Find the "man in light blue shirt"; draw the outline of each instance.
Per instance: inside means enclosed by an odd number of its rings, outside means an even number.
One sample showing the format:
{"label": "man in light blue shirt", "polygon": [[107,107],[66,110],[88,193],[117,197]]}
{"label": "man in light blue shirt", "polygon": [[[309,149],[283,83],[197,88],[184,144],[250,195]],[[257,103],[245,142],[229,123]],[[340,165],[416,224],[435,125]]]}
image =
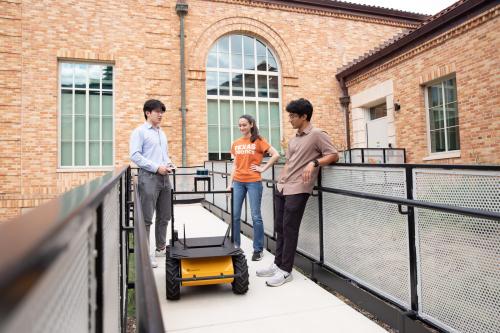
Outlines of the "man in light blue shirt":
{"label": "man in light blue shirt", "polygon": [[144,103],[143,111],[146,122],[134,130],[131,135],[130,142],[130,159],[139,167],[138,186],[142,209],[149,241],[150,228],[154,212],[156,211],[155,237],[156,245],[155,255],[151,255],[151,263],[153,268],[157,267],[155,256],[165,256],[166,240],[166,234],[168,222],[171,218],[171,185],[168,174],[172,172],[175,167],[170,158],[168,152],[168,142],[165,134],[160,127],[161,120],[166,109],[164,104],[158,100],[149,100]]}

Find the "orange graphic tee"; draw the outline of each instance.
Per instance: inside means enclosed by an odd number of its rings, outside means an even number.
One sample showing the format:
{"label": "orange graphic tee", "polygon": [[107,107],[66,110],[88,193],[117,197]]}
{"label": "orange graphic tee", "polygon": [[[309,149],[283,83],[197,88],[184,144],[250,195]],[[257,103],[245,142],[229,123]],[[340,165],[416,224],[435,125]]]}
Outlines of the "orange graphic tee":
{"label": "orange graphic tee", "polygon": [[261,174],[250,169],[251,164],[260,165],[263,159],[265,153],[270,147],[269,143],[264,138],[258,139],[252,143],[249,138],[243,137],[233,142],[231,152],[234,157],[234,162],[233,167],[236,167],[233,180],[241,182],[255,182],[261,180]]}

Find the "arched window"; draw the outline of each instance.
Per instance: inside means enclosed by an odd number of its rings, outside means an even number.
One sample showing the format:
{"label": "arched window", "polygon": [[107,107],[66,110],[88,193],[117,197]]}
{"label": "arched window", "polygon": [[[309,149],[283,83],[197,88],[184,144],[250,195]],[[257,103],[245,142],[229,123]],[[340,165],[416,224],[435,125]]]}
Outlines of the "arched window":
{"label": "arched window", "polygon": [[250,114],[256,119],[261,135],[280,152],[280,123],[280,77],[278,65],[275,57],[272,52],[264,43],[253,37],[242,35],[229,35],[221,38],[213,45],[208,55],[206,76],[207,86],[208,140],[209,160],[215,160],[226,159],[230,158],[231,142],[240,137],[238,122],[239,117],[244,114]]}

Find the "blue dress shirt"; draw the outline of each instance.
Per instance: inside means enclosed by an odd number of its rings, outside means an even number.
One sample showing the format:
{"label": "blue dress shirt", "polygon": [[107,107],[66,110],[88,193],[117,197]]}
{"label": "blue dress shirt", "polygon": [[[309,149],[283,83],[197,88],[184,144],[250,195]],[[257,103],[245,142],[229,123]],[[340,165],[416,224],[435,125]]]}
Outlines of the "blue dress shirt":
{"label": "blue dress shirt", "polygon": [[130,159],[139,167],[153,173],[156,173],[159,167],[163,165],[168,166],[173,166],[171,159],[169,158],[167,137],[161,129],[153,127],[150,123],[146,122],[134,130],[131,135],[130,142]]}

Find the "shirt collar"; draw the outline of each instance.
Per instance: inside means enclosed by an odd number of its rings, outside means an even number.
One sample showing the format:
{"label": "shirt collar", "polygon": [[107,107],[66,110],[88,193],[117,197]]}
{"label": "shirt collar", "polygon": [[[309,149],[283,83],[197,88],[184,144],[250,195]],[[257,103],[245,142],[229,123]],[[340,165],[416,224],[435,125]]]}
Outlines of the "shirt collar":
{"label": "shirt collar", "polygon": [[159,129],[160,127],[157,128],[153,127],[153,125],[147,121],[145,121],[144,126],[146,126],[147,129]]}
{"label": "shirt collar", "polygon": [[299,131],[297,131],[296,136],[301,136],[306,135],[310,133],[312,129],[312,124],[310,123],[302,132],[301,134]]}

